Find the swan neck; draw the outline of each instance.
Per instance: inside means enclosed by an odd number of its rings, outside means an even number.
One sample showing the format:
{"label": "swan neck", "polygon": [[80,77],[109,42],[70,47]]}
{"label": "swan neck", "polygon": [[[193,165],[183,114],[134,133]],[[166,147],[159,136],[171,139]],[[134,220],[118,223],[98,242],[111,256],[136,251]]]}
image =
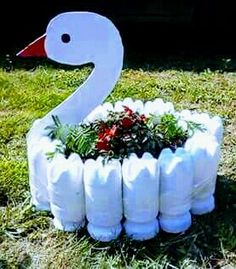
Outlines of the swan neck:
{"label": "swan neck", "polygon": [[45,127],[53,124],[52,115],[58,116],[61,122],[65,124],[78,124],[82,122],[86,117],[91,112],[99,105],[103,103],[103,102],[113,89],[120,76],[122,70],[123,62],[123,50],[122,46],[119,54],[116,50],[116,54],[111,57],[107,55],[106,59],[102,61],[97,60],[94,64],[94,68],[90,75],[84,83],[76,89],[76,91],[60,104],[48,113],[45,117],[40,120],[33,126],[28,134],[28,140],[34,139],[36,136],[41,137],[42,135],[46,135],[45,131]]}

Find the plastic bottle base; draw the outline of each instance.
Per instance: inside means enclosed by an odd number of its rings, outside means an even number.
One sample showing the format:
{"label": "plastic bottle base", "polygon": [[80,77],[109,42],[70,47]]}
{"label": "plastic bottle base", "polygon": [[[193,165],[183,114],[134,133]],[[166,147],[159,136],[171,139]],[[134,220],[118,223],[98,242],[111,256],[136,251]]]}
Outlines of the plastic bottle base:
{"label": "plastic bottle base", "polygon": [[54,227],[57,229],[69,232],[72,232],[77,230],[83,227],[85,223],[85,221],[84,220],[79,222],[63,222],[55,218],[53,220]]}
{"label": "plastic bottle base", "polygon": [[50,204],[48,203],[33,203],[32,201],[32,205],[34,205],[36,210],[41,211],[50,211],[51,209],[50,208]]}
{"label": "plastic bottle base", "polygon": [[96,240],[104,242],[108,242],[117,238],[120,234],[122,230],[122,227],[120,223],[114,226],[107,227],[94,225],[95,224],[88,223],[87,228],[88,231],[91,237]]}
{"label": "plastic bottle base", "polygon": [[159,231],[159,224],[157,219],[153,219],[155,220],[149,222],[143,223],[138,223],[127,220],[125,221],[124,225],[127,236],[135,240],[142,241],[150,239],[156,236]]}
{"label": "plastic bottle base", "polygon": [[195,215],[200,215],[211,212],[215,207],[215,200],[213,195],[210,196],[205,199],[201,200],[193,200],[191,209],[191,213]]}
{"label": "plastic bottle base", "polygon": [[159,221],[160,219],[160,226],[163,231],[170,233],[178,233],[186,231],[191,225],[192,221],[191,219],[191,215],[188,211],[188,213],[180,215],[176,215],[174,216],[172,215],[160,214]]}

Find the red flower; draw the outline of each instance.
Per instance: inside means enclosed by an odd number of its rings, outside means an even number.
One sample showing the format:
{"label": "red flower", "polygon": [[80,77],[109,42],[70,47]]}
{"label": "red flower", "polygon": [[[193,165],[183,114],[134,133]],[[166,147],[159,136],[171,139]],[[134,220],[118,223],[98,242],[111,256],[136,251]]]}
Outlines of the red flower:
{"label": "red flower", "polygon": [[133,124],[133,120],[132,119],[128,117],[124,117],[121,122],[122,127],[126,128],[130,128]]}
{"label": "red flower", "polygon": [[109,136],[112,137],[116,136],[117,132],[117,126],[115,125],[113,125],[111,129],[109,131]]}
{"label": "red flower", "polygon": [[111,138],[115,136],[117,132],[117,128],[116,125],[113,125],[112,128],[105,128],[103,132],[99,134],[98,135],[99,139],[105,139],[103,138],[107,137]]}
{"label": "red flower", "polygon": [[109,151],[110,147],[109,149],[109,145],[108,141],[104,140],[99,140],[96,145],[97,149],[100,150]]}
{"label": "red flower", "polygon": [[112,128],[105,128],[104,132],[99,134],[98,135],[99,140],[98,141],[96,146],[99,150],[103,150],[108,151],[110,149],[109,144],[110,140],[116,135],[117,129],[116,125],[113,125]]}
{"label": "red flower", "polygon": [[129,115],[127,116],[132,116],[134,114],[133,110],[132,110],[128,107],[126,106],[122,106],[124,107],[124,111]]}
{"label": "red flower", "polygon": [[108,127],[106,123],[105,122],[101,122],[100,126],[100,130],[102,133],[105,132],[105,131]]}
{"label": "red flower", "polygon": [[141,122],[145,122],[146,118],[146,117],[143,113],[141,116],[140,114],[139,121]]}

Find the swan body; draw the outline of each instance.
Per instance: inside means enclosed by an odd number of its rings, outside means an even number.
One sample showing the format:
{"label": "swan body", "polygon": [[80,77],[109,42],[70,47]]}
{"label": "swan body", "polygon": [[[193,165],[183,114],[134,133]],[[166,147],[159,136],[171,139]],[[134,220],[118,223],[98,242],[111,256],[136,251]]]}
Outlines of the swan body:
{"label": "swan body", "polygon": [[[52,115],[58,116],[62,123],[77,124],[83,121],[90,112],[104,101],[114,87],[121,73],[123,62],[123,44],[118,30],[110,20],[98,14],[89,12],[67,12],[58,15],[51,20],[47,26],[46,33],[37,39],[24,49],[20,51],[17,55],[23,57],[30,57],[35,56],[42,57],[46,56],[52,60],[59,63],[76,66],[91,63],[94,65],[93,71],[84,83],[74,91],[75,92],[41,119],[35,121],[27,135],[27,142],[30,182],[32,197],[32,203],[39,209],[50,209],[47,191],[46,193],[48,179],[46,177],[45,153],[48,147],[47,143],[39,143],[42,137],[46,137],[45,127],[53,124]],[[32,148],[39,149],[32,151]]]}

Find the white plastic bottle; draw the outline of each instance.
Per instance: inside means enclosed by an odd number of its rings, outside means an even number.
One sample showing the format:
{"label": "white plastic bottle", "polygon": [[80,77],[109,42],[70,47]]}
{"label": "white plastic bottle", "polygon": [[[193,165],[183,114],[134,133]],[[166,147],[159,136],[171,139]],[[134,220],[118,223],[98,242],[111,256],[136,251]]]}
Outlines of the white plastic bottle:
{"label": "white plastic bottle", "polygon": [[[211,116],[207,113],[193,113],[192,116],[192,120],[197,123],[201,124],[204,128],[205,129],[204,132],[205,133],[215,136],[216,139],[219,144],[221,144],[223,136],[223,132],[224,130],[222,118],[218,116],[210,117]],[[196,133],[202,133],[202,131],[197,131],[196,129]]]}
{"label": "white plastic bottle", "polygon": [[103,158],[100,157],[96,160],[89,159],[84,163],[84,181],[85,191],[86,211],[86,215],[88,222],[87,228],[89,233],[95,240],[107,242],[116,239],[121,232],[122,228],[121,224],[122,214],[122,192],[121,165],[118,160],[112,160],[107,163],[103,163]]}
{"label": "white plastic bottle", "polygon": [[68,231],[74,231],[84,226],[85,220],[85,200],[84,196],[83,175],[83,164],[78,154],[71,154],[67,160],[62,154],[58,154],[53,160],[48,168],[48,176],[49,182],[48,187],[50,202],[51,211],[54,217],[53,223],[56,228],[61,230]]}
{"label": "white plastic bottle", "polygon": [[215,136],[216,139],[219,144],[223,143],[222,142],[224,129],[223,128],[223,123],[222,118],[218,116],[215,116],[211,118],[207,128],[208,128],[208,132],[214,136]]}
{"label": "white plastic bottle", "polygon": [[218,166],[220,158],[220,145],[217,140],[215,136],[205,133],[196,133],[192,138],[188,139],[185,145],[185,149],[191,154],[194,164],[194,183],[192,195],[192,200],[191,213],[199,215],[204,214],[212,211],[215,207],[215,201],[214,196],[216,181]]}
{"label": "white plastic bottle", "polygon": [[29,179],[31,195],[31,203],[35,206],[37,210],[50,210],[49,198],[48,193],[48,187],[47,168],[50,162],[47,157],[46,153],[54,151],[57,145],[61,144],[61,142],[57,140],[51,141],[50,137],[44,136],[40,137],[34,140],[28,141],[27,147],[28,155]]}
{"label": "white plastic bottle", "polygon": [[193,183],[193,165],[191,155],[182,148],[178,148],[174,153],[169,149],[163,149],[159,157],[160,165],[160,214],[159,218],[160,222],[160,227],[165,231],[171,233],[177,233],[182,232],[186,230],[190,227],[192,222],[191,217],[190,211],[191,205],[191,198]]}
{"label": "white plastic bottle", "polygon": [[124,160],[122,167],[123,181],[123,194],[124,214],[126,219],[124,225],[126,233],[128,236],[135,240],[146,240],[155,237],[159,230],[159,226],[157,218],[159,210],[159,167],[158,162],[150,153],[144,153],[142,158],[138,158],[134,153],[129,158]]}

